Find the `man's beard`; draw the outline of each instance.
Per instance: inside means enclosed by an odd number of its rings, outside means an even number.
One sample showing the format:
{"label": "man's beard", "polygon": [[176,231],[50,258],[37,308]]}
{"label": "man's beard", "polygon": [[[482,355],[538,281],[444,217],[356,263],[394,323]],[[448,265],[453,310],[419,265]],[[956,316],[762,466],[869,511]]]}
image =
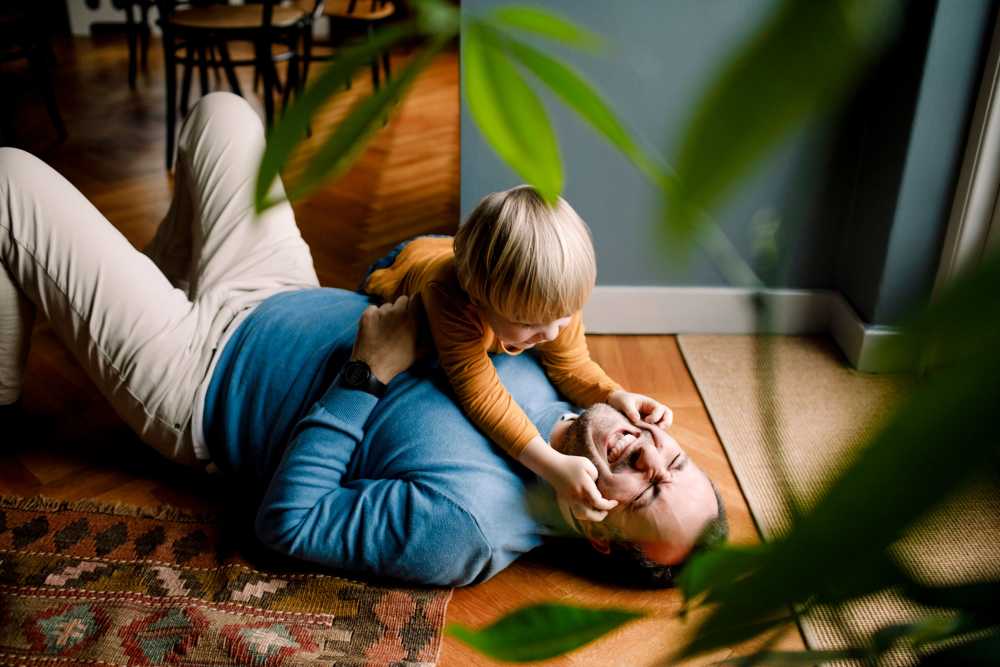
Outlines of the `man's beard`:
{"label": "man's beard", "polygon": [[592,461],[595,453],[593,445],[590,441],[591,425],[593,417],[592,410],[588,409],[578,416],[568,427],[562,440],[561,453],[568,455],[582,456]]}

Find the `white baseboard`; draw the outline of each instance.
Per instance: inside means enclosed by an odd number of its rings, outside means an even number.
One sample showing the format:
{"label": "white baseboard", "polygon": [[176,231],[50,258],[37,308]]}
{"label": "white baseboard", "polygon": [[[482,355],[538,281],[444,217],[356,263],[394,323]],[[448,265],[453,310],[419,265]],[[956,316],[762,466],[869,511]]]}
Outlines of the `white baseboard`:
{"label": "white baseboard", "polygon": [[[584,310],[584,318],[588,334],[677,334],[682,333],[737,334],[761,333],[754,319],[753,303],[754,291],[742,288],[696,287],[597,286]],[[913,360],[901,352],[901,334],[893,327],[866,325],[840,293],[826,290],[767,290],[762,295],[772,305],[773,318],[767,332],[790,335],[830,333],[854,367],[864,372],[895,372],[913,367]]]}

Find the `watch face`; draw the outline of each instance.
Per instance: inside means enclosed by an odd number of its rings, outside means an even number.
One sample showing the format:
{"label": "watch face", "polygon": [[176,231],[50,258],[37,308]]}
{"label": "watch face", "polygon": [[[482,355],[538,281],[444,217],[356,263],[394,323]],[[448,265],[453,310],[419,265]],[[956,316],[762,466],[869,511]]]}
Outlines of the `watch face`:
{"label": "watch face", "polygon": [[346,382],[352,386],[358,387],[363,385],[367,382],[370,372],[365,364],[357,362],[351,362],[346,365],[344,370]]}

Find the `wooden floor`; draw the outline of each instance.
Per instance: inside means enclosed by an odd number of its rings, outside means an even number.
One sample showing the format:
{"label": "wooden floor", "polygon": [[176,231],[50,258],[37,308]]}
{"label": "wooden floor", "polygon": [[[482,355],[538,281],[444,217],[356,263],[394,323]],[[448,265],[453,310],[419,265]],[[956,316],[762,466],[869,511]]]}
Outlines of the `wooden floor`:
{"label": "wooden floor", "polygon": [[[353,288],[366,265],[398,241],[422,232],[452,232],[458,224],[459,135],[458,58],[454,52],[438,57],[350,172],[294,208],[304,236],[311,247],[322,284]],[[28,94],[17,103],[18,145],[39,155],[72,181],[134,245],[142,246],[151,236],[168,205],[172,182],[164,167],[164,99],[158,43],[152,43],[150,70],[133,93],[127,88],[125,44],[78,39],[59,47],[58,96],[71,137],[58,145],[38,99]],[[198,475],[168,466],[138,442],[111,411],[44,322],[35,331],[24,398],[15,423],[0,427],[0,493],[125,502],[146,505],[166,504],[199,509],[220,502],[220,492]],[[651,665],[659,663],[697,629],[700,613],[679,621],[680,596],[676,591],[634,592],[585,581],[548,563],[544,555],[529,555],[487,583],[455,591],[448,619],[477,627],[527,603],[548,600],[643,609],[651,614],[590,646],[546,665]],[[649,394],[671,406],[676,416],[672,433],[717,483],[728,508],[734,542],[752,542],[758,538],[746,505],[706,411],[672,336],[591,336],[589,341],[594,358],[615,378],[633,390]],[[370,82],[363,75],[325,110],[303,155],[312,151],[356,97],[370,92]],[[440,664],[454,666],[493,664],[446,637]],[[698,665],[745,653],[754,647],[745,645],[692,661]],[[791,630],[779,646],[801,646],[797,633]],[[409,54],[394,54],[397,69]]]}

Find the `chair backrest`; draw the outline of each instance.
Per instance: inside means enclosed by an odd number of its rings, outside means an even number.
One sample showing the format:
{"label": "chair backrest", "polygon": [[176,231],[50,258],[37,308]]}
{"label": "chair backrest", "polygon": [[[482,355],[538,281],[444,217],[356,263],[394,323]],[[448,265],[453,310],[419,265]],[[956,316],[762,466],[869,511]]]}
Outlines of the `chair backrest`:
{"label": "chair backrest", "polygon": [[[227,0],[155,0],[161,17],[170,17],[176,9],[181,9],[191,7],[203,7],[215,5],[228,5]],[[244,0],[246,4],[258,4],[262,6],[262,15],[261,28],[269,28],[272,24],[274,7],[285,4],[290,0]],[[311,17],[315,17],[322,13],[323,5],[323,0],[294,0],[290,3],[299,7]]]}

